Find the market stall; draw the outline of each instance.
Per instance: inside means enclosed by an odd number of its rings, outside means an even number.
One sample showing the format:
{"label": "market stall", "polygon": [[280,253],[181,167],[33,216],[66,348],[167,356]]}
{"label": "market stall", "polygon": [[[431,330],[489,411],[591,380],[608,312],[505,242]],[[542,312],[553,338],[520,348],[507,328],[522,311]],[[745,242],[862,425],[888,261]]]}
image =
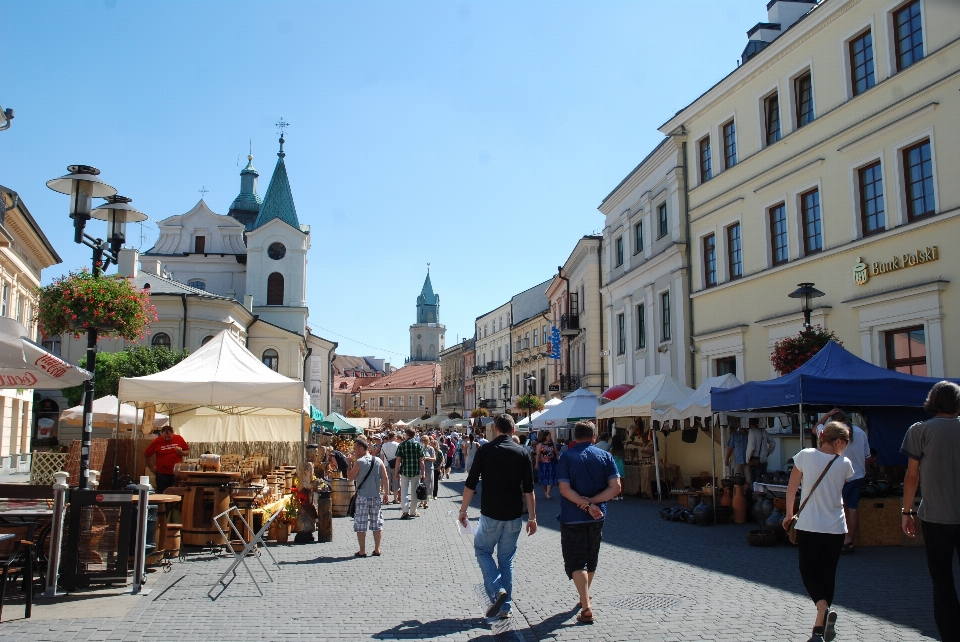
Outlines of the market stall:
{"label": "market stall", "polygon": [[597,395],[584,388],[580,388],[568,395],[555,405],[546,409],[529,423],[532,430],[549,429],[555,433],[554,437],[565,438],[570,438],[572,425],[581,420],[596,420],[599,403],[599,399]]}

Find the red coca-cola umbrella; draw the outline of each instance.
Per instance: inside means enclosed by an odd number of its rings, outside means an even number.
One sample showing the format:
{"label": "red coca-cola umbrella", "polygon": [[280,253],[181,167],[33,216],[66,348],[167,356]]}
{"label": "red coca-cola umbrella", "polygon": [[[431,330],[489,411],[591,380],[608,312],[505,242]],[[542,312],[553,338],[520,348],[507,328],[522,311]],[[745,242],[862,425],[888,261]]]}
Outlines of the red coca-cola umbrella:
{"label": "red coca-cola umbrella", "polygon": [[608,388],[600,397],[613,401],[619,398],[631,390],[635,386],[628,384],[620,384]]}

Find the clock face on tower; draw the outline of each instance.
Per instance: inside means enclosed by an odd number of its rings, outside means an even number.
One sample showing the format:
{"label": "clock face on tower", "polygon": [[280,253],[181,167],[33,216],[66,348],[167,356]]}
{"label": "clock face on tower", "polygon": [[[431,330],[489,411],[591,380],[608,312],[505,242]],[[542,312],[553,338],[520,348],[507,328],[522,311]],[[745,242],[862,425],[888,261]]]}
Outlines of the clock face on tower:
{"label": "clock face on tower", "polygon": [[420,339],[421,338],[421,334],[418,334],[417,337],[417,339]]}
{"label": "clock face on tower", "polygon": [[276,260],[280,260],[285,256],[286,250],[285,246],[279,242],[274,242],[269,246],[268,251],[268,255],[270,259]]}

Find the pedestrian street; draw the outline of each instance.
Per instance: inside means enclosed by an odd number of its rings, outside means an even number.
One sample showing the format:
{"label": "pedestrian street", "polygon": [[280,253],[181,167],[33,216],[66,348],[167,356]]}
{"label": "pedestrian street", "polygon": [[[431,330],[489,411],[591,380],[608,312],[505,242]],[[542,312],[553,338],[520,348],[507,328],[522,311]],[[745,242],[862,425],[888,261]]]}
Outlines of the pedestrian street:
{"label": "pedestrian street", "polygon": [[[8,601],[0,631],[5,642],[77,641],[282,640],[719,640],[807,640],[813,607],[800,584],[795,548],[751,548],[744,539],[751,525],[697,526],[660,520],[658,502],[634,498],[611,502],[593,591],[595,624],[576,624],[577,593],[563,572],[556,515],[559,499],[545,500],[537,488],[540,529],[533,537],[521,532],[516,562],[513,618],[488,624],[483,617],[481,579],[469,536],[460,536],[455,519],[465,474],[455,473],[441,484],[440,499],[421,511],[421,518],[401,522],[399,506],[386,506],[382,557],[355,558],[357,543],[350,518],[335,518],[332,543],[270,546],[282,569],[268,565],[273,584],[254,560],[247,560],[264,593],[262,598],[242,566],[231,583],[206,595],[232,558],[198,554],[173,564],[171,571],[150,573],[144,596],[80,594],[50,602],[37,599],[32,619],[22,620],[22,606]],[[922,547],[860,548],[854,555],[842,557],[837,576],[838,640],[911,641],[935,639],[930,583]],[[470,511],[471,520],[478,517],[479,496]]]}

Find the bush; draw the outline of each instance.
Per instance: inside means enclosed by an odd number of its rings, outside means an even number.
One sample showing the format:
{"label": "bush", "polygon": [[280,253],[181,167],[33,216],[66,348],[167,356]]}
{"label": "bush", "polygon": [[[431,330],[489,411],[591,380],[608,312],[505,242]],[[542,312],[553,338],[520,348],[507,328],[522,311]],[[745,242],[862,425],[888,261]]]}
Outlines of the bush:
{"label": "bush", "polygon": [[832,340],[842,346],[842,342],[833,332],[824,330],[820,325],[805,328],[795,337],[789,337],[782,339],[776,343],[770,358],[772,364],[776,371],[782,375],[792,372],[804,364]]}
{"label": "bush", "polygon": [[[172,350],[158,346],[131,346],[120,352],[112,353],[101,352],[97,354],[94,398],[118,394],[119,379],[126,377],[138,377],[156,373],[170,368],[189,356],[189,350]],[[82,401],[83,385],[62,390],[64,395],[73,407]]]}

